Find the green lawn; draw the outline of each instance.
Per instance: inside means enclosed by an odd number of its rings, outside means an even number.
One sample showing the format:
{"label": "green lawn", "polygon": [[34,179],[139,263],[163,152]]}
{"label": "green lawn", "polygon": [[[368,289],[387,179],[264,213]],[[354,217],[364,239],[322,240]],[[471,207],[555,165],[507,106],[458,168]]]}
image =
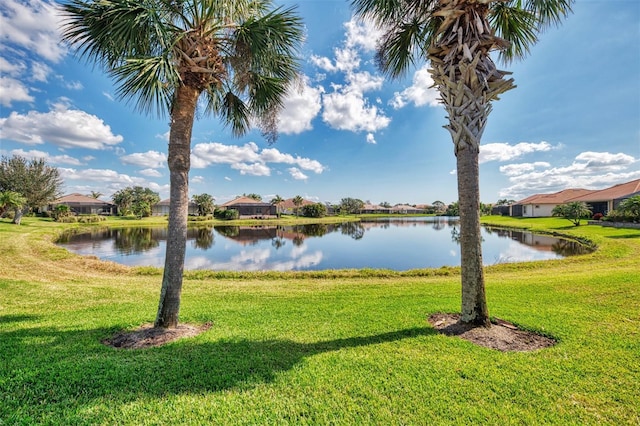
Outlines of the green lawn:
{"label": "green lawn", "polygon": [[458,268],[400,273],[385,271],[336,271],[324,273],[186,273],[180,321],[192,323],[212,322],[214,327],[199,336],[151,349],[117,350],[100,343],[117,331],[154,321],[162,276],[153,268],[131,268],[72,255],[50,243],[64,229],[61,225],[27,217],[20,228],[0,219],[0,425],[27,424],[230,424],[426,424],[612,424],[640,425],[640,231],[589,226],[573,227],[567,220],[491,218],[485,220],[504,226],[523,227],[571,235],[598,244],[596,253],[557,261],[494,265],[485,269],[490,314],[559,339],[555,347],[528,353],[502,353],[434,332],[426,320],[430,313],[459,311],[460,299]]}

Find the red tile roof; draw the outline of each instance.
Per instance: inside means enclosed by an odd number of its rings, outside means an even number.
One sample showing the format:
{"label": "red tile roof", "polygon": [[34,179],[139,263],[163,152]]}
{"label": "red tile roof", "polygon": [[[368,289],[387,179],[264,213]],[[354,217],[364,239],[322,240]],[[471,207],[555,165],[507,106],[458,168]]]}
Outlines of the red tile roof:
{"label": "red tile roof", "polygon": [[101,205],[108,204],[112,204],[111,202],[105,201],[88,196],[83,195],[78,193],[72,193],[74,194],[69,194],[57,199],[52,202],[52,204],[62,204],[66,203],[83,204],[96,204]]}
{"label": "red tile roof", "polygon": [[598,201],[608,201],[622,198],[638,194],[640,194],[640,179],[617,185],[605,189],[593,191],[589,193],[572,198],[570,201],[595,202]]}
{"label": "red tile roof", "polygon": [[516,203],[521,205],[526,204],[561,204],[565,203],[574,198],[580,196],[593,192],[592,190],[584,189],[568,189],[550,194],[536,194],[519,201]]}

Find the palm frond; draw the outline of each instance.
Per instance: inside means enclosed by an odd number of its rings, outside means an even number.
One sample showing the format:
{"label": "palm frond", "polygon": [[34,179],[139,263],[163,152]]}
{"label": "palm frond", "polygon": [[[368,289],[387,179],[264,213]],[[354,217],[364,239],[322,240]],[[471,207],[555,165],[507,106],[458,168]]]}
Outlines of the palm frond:
{"label": "palm frond", "polygon": [[538,40],[536,28],[536,17],[532,12],[517,6],[512,6],[506,3],[498,2],[491,11],[488,18],[491,26],[495,31],[497,36],[509,41],[509,46],[500,52],[500,59],[508,64],[515,59],[523,58],[529,53],[530,47],[534,45]]}
{"label": "palm frond", "polygon": [[129,58],[121,65],[111,70],[110,74],[114,77],[118,86],[116,94],[120,98],[135,102],[135,108],[142,112],[147,114],[151,113],[162,117],[170,110],[175,87],[179,84],[179,77],[171,59],[166,56],[145,58]]}
{"label": "palm frond", "polygon": [[525,5],[525,9],[531,11],[536,17],[539,29],[543,30],[549,26],[558,26],[572,11],[572,5],[575,0],[528,0]]}

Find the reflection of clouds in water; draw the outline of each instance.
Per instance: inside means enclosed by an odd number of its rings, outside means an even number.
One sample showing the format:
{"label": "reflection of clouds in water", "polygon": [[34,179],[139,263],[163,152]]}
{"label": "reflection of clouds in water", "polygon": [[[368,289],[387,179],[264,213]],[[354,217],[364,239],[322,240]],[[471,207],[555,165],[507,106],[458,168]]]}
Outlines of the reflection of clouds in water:
{"label": "reflection of clouds in water", "polygon": [[277,261],[269,262],[271,251],[267,248],[257,248],[253,250],[242,250],[239,254],[232,256],[227,262],[217,262],[204,256],[191,257],[186,259],[185,266],[188,269],[230,270],[241,271],[260,271],[264,270],[285,271],[307,268],[317,265],[321,262],[323,255],[321,251],[317,251],[309,254],[304,254],[306,248],[302,250],[292,250],[291,256],[294,260],[286,261]]}
{"label": "reflection of clouds in water", "polygon": [[307,248],[306,244],[303,244],[299,246],[294,246],[291,251],[290,257],[294,259],[301,257],[307,250]]}
{"label": "reflection of clouds in water", "polygon": [[560,258],[561,257],[551,251],[548,252],[535,250],[527,246],[511,240],[506,250],[502,251],[496,256],[495,255],[494,263],[501,263],[522,262],[538,260],[547,260]]}

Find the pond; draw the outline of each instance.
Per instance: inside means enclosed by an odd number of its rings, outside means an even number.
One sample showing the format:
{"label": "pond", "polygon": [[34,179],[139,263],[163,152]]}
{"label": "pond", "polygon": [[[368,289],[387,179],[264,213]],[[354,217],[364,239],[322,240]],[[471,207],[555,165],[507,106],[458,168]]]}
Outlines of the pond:
{"label": "pond", "polygon": [[[235,271],[357,269],[367,268],[401,270],[460,265],[459,226],[455,218],[433,217],[407,217],[403,218],[386,218],[336,224],[323,224],[284,226],[214,226],[189,228],[185,264],[185,269],[230,270]],[[99,230],[84,234],[67,234],[57,243],[76,254],[97,256],[102,259],[132,266],[150,266],[163,267],[167,234],[166,228],[127,228]],[[522,231],[482,227],[484,265],[500,263],[555,259],[588,252],[589,248],[573,241]]]}

